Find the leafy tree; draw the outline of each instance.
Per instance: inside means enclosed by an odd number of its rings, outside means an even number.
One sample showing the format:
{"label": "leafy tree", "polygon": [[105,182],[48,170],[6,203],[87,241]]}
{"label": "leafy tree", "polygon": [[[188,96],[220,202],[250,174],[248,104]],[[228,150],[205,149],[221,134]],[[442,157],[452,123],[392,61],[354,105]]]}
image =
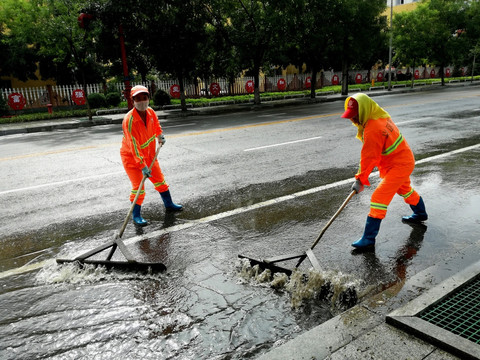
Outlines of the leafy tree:
{"label": "leafy tree", "polygon": [[148,13],[152,8],[148,1],[142,0],[91,0],[85,6],[85,10],[94,16],[94,21],[102,27],[96,38],[96,48],[97,60],[104,64],[108,64],[106,71],[109,76],[117,76],[123,73],[123,65],[121,56],[120,39],[120,27],[124,36],[124,42],[129,75],[128,80],[134,77],[130,74],[137,73],[140,75],[142,82],[146,82],[147,74],[155,69],[152,55],[147,52],[146,45],[146,35],[149,26],[154,26],[150,22],[150,17]]}
{"label": "leafy tree", "polygon": [[332,50],[342,62],[342,95],[348,95],[348,70],[351,65],[357,64],[362,65],[375,63],[378,58],[379,54],[384,53],[386,48],[385,36],[386,24],[386,18],[380,14],[386,9],[386,4],[384,0],[371,0],[367,1],[347,0],[337,0],[334,11],[334,15],[337,20],[337,24],[334,31],[334,37]]}
{"label": "leafy tree", "polygon": [[306,0],[302,1],[293,1],[289,4],[288,13],[293,15],[288,24],[288,47],[287,51],[289,62],[300,65],[304,62],[312,74],[311,85],[311,98],[315,98],[316,91],[317,76],[318,72],[331,67],[335,65],[336,61],[335,55],[331,51],[335,37],[334,35],[336,27],[336,17],[335,10],[337,1],[331,0]]}
{"label": "leafy tree", "polygon": [[426,13],[427,25],[419,35],[423,37],[426,41],[426,56],[430,62],[440,66],[440,73],[442,85],[445,85],[444,76],[444,72],[445,66],[453,62],[457,53],[461,47],[461,40],[456,36],[457,30],[465,28],[465,2],[462,0],[432,0],[418,5],[417,11]]}
{"label": "leafy tree", "polygon": [[466,12],[466,22],[465,31],[460,34],[460,37],[466,38],[467,43],[466,48],[468,49],[464,54],[464,63],[472,63],[471,71],[472,79],[474,74],[480,72],[478,69],[477,71],[475,64],[479,67],[478,65],[480,57],[480,1],[476,0],[469,2],[469,6]]}
{"label": "leafy tree", "polygon": [[[229,79],[229,94],[231,94],[233,85],[235,79],[244,69],[241,61],[239,57],[239,49],[231,40],[229,34],[231,26],[230,20],[226,14],[229,8],[228,3],[222,0],[207,0],[208,2],[205,7],[207,15],[207,19],[208,23],[206,29],[206,33],[207,37],[206,44],[201,50],[202,54],[209,53],[207,60],[201,60],[206,62],[210,61],[210,65],[212,70],[212,75],[220,77],[225,77]],[[201,70],[205,68],[205,65],[200,65]]]}
{"label": "leafy tree", "polygon": [[[426,46],[426,41],[423,35],[427,32],[426,28],[428,23],[428,13],[423,6],[416,11],[398,13],[393,18],[393,46],[395,50],[395,60],[406,66],[411,66],[413,70],[422,58],[423,60],[426,55],[425,50]],[[412,86],[413,88],[414,78],[412,75]]]}
{"label": "leafy tree", "polygon": [[78,16],[83,12],[84,0],[31,0],[34,11],[38,13],[35,25],[39,54],[48,59],[52,60],[54,64],[61,64],[68,67],[76,76],[76,80],[83,85],[83,89],[87,97],[87,107],[90,120],[92,116],[88,102],[88,95],[86,87],[87,80],[97,82],[102,79],[100,67],[96,59],[95,53],[94,40],[99,31],[99,24],[91,23],[83,29],[79,26]]}
{"label": "leafy tree", "polygon": [[35,45],[35,36],[36,32],[32,25],[35,21],[31,16],[33,12],[32,5],[29,1],[23,0],[2,0],[0,6],[0,75],[9,76],[13,76],[23,81],[30,79],[37,79],[36,72],[37,68],[36,63],[38,60],[37,49]]}
{"label": "leafy tree", "polygon": [[206,26],[207,20],[203,0],[166,0],[152,3],[150,8],[143,8],[149,12],[144,14],[146,18],[145,44],[145,51],[150,54],[157,69],[172,74],[178,79],[180,88],[182,110],[187,111],[184,92],[184,81],[192,78],[196,65],[195,59],[199,57],[200,51],[206,39]]}
{"label": "leafy tree", "polygon": [[221,10],[221,20],[218,21],[219,28],[227,39],[230,44],[235,47],[235,52],[238,57],[239,64],[253,74],[255,87],[254,90],[254,104],[260,104],[259,83],[259,73],[262,68],[267,68],[274,63],[273,59],[276,53],[274,47],[282,43],[284,37],[285,25],[287,14],[284,10],[288,0],[278,0],[274,2],[266,0],[251,1],[243,0],[234,0],[232,1],[219,1],[214,4]]}

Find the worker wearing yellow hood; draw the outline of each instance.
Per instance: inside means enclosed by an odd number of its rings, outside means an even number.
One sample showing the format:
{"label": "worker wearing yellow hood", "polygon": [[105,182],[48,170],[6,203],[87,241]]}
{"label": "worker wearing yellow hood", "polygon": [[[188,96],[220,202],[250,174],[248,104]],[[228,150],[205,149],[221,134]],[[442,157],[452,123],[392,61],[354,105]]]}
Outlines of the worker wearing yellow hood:
{"label": "worker wearing yellow hood", "polygon": [[410,177],[415,165],[415,161],[413,153],[406,141],[392,120],[389,114],[367,95],[359,93],[345,99],[345,111],[341,118],[349,118],[357,129],[357,137],[363,144],[361,152],[360,167],[355,177],[356,181],[351,188],[358,193],[363,191],[364,185],[370,186],[368,177],[376,166],[380,173],[381,182],[372,194],[370,208],[363,236],[351,245],[357,248],[372,248],[375,244],[375,239],[378,233],[381,221],[386,216],[387,208],[395,194],[401,195],[413,211],[413,215],[402,217],[404,222],[415,223],[420,223],[428,219],[423,200],[420,196],[411,186]]}

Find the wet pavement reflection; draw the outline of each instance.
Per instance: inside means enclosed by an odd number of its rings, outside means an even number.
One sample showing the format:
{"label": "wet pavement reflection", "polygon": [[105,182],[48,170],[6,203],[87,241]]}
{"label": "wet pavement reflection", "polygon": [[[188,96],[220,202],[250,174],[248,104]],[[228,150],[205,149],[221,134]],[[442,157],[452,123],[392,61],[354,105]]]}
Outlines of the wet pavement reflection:
{"label": "wet pavement reflection", "polygon": [[[56,359],[106,359],[117,358],[140,359],[241,359],[252,358],[329,319],[343,309],[329,296],[321,296],[321,287],[301,290],[306,294],[299,302],[292,301],[300,292],[290,291],[287,284],[272,289],[270,283],[240,276],[241,265],[236,256],[241,253],[263,258],[306,250],[312,243],[320,231],[349,193],[349,186],[342,185],[331,189],[232,216],[202,222],[197,219],[212,215],[210,206],[193,204],[182,214],[164,214],[149,208],[146,215],[153,220],[150,226],[140,229],[129,226],[123,238],[140,237],[144,239],[128,246],[133,253],[144,261],[162,261],[167,267],[167,273],[151,275],[129,274],[88,267],[80,270],[72,264],[60,266],[50,260],[58,254],[73,256],[112,239],[122,214],[111,214],[103,221],[86,219],[84,223],[59,225],[35,234],[27,234],[2,242],[1,266],[3,271],[25,264],[43,262],[41,269],[0,277],[0,358],[5,359],[51,358]],[[371,189],[355,197],[327,231],[314,251],[327,277],[336,277],[355,286],[360,300],[388,288],[394,296],[401,293],[402,286],[408,277],[441,261],[443,257],[478,241],[480,230],[480,195],[478,188],[480,149],[418,165],[413,176],[414,185],[424,197],[430,218],[425,226],[412,226],[401,223],[401,216],[411,212],[399,197],[394,200],[380,230],[375,251],[359,253],[352,252],[350,243],[361,235],[370,199]],[[235,194],[219,194],[215,202],[229,204],[230,208],[248,205],[248,191],[238,199]],[[251,202],[266,200],[278,184],[261,184],[263,198]],[[302,185],[307,189],[326,182],[313,176]],[[32,252],[22,259],[20,247],[31,246]],[[191,225],[179,231],[167,231],[179,223]],[[401,294],[406,302],[416,293]],[[300,269],[308,274],[308,262]]]}

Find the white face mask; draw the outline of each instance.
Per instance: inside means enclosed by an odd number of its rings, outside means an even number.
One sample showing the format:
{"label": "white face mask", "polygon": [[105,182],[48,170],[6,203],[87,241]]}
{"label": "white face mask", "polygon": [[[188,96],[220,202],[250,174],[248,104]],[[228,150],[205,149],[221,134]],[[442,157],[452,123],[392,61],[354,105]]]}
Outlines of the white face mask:
{"label": "white face mask", "polygon": [[147,101],[135,101],[134,104],[135,108],[139,111],[143,111],[142,112],[147,110],[149,105],[149,100],[145,100]]}

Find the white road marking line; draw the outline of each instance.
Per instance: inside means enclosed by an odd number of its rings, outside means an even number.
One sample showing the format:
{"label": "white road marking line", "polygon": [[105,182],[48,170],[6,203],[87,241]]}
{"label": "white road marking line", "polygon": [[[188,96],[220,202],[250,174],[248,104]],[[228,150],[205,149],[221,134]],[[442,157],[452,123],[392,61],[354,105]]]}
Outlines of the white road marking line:
{"label": "white road marking line", "polygon": [[425,118],[421,118],[409,120],[404,121],[400,122],[395,122],[396,125],[401,125],[415,122],[428,121],[436,118],[434,117],[427,117]]}
{"label": "white road marking line", "polygon": [[187,126],[196,125],[196,123],[184,123],[186,124],[172,125],[162,125],[162,129],[166,129],[178,127],[183,127]]}
{"label": "white road marking line", "polygon": [[[280,197],[247,206],[242,207],[221,213],[166,228],[142,235],[123,240],[126,245],[130,245],[151,238],[157,238],[164,234],[170,233],[183,230],[188,229],[197,225],[211,222],[265,207],[278,204],[285,201],[292,200],[299,197],[312,194],[340,186],[346,185],[352,183],[352,178],[350,178],[299,192],[293,194]],[[21,267],[8,270],[0,273],[0,279],[13,275],[16,275],[31,271],[37,270],[48,264],[53,263],[53,258],[36,263],[29,263]],[[433,161],[456,154],[480,148],[480,144],[470,146],[420,160],[415,163],[419,164]],[[372,177],[379,175],[378,171],[371,174]],[[72,254],[71,259],[77,256]]]}
{"label": "white road marking line", "polygon": [[125,171],[118,171],[116,172],[111,172],[107,174],[95,175],[79,178],[72,179],[61,181],[56,182],[37,185],[28,187],[8,190],[0,192],[0,196],[12,193],[34,190],[45,187],[49,187],[67,184],[73,182],[77,183],[82,181],[94,179],[99,178],[104,178],[108,176],[114,175],[121,174],[125,173]]}
{"label": "white road marking line", "polygon": [[310,138],[297,140],[288,142],[280,143],[269,145],[253,148],[242,150],[246,152],[249,151],[253,151],[267,148],[280,146],[292,144],[302,142],[309,141],[322,138],[321,137],[322,136],[316,137]]}

